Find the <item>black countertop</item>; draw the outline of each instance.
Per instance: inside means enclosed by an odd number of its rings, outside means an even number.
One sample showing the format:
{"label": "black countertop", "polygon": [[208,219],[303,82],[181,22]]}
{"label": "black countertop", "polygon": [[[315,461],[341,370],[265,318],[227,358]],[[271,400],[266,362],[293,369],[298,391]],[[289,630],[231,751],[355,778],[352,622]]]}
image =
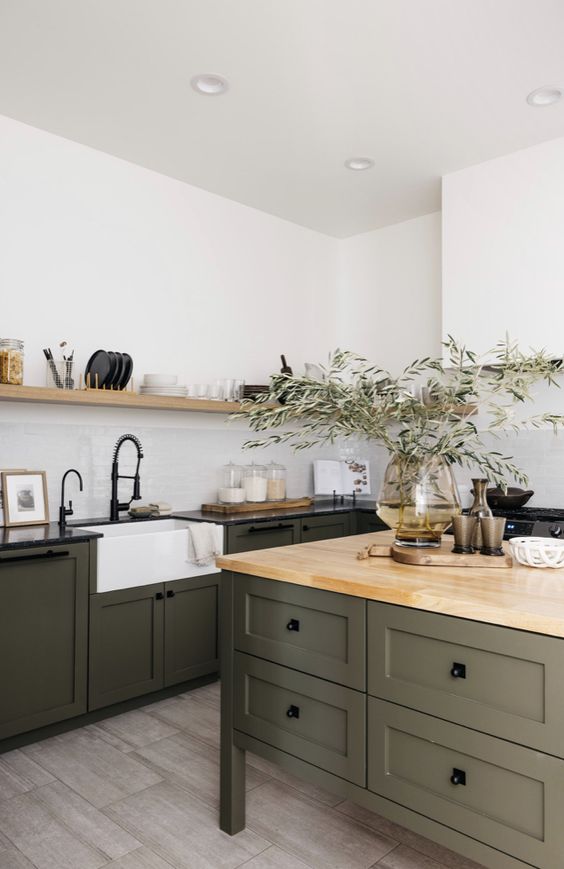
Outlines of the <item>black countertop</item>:
{"label": "black countertop", "polygon": [[85,531],[80,528],[67,526],[62,530],[56,522],[46,525],[21,526],[6,528],[0,528],[0,552],[32,547],[68,544],[87,541],[103,535],[92,531]]}
{"label": "black countertop", "polygon": [[203,522],[212,522],[223,525],[234,525],[249,522],[257,523],[263,521],[270,521],[278,519],[304,518],[314,516],[321,516],[330,514],[354,512],[374,513],[376,508],[376,501],[357,501],[354,505],[350,500],[342,504],[338,503],[334,505],[332,500],[319,501],[308,507],[228,514],[222,513],[196,511],[180,511],[173,514],[174,518]]}
{"label": "black countertop", "polygon": [[[197,511],[179,511],[165,517],[147,517],[134,519],[126,515],[119,519],[119,523],[142,522],[173,518],[202,522],[212,522],[227,526],[250,522],[257,523],[286,518],[290,519],[341,513],[355,512],[374,513],[376,506],[375,501],[357,501],[354,506],[351,501],[334,504],[332,500],[316,502],[310,507],[227,514]],[[62,545],[90,540],[103,536],[104,525],[110,524],[107,518],[97,518],[77,520],[61,529],[57,523],[45,525],[24,526],[9,528],[0,528],[0,552],[31,547]],[[84,526],[99,526],[99,532],[84,530]]]}

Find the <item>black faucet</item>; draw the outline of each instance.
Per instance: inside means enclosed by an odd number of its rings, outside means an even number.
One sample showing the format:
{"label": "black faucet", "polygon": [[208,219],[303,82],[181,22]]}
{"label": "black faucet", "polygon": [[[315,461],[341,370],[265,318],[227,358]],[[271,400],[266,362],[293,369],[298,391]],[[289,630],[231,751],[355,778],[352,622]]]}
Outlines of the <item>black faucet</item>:
{"label": "black faucet", "polygon": [[[119,518],[119,512],[128,510],[132,500],[141,500],[139,470],[140,462],[143,457],[143,453],[141,444],[139,440],[135,435],[129,434],[124,434],[118,438],[114,450],[111,474],[111,486],[110,521],[117,521]],[[137,465],[134,475],[120,475],[118,471],[118,458],[121,447],[126,441],[130,441],[135,445],[137,452]],[[132,497],[129,502],[118,502],[118,481],[121,479],[130,479],[134,480]]]}
{"label": "black faucet", "polygon": [[64,528],[66,524],[66,517],[72,515],[73,515],[72,500],[69,500],[69,508],[65,507],[65,482],[68,475],[72,473],[77,475],[79,482],[80,491],[83,491],[83,482],[82,477],[78,470],[71,468],[64,473],[61,486],[61,502],[59,510],[59,527]]}

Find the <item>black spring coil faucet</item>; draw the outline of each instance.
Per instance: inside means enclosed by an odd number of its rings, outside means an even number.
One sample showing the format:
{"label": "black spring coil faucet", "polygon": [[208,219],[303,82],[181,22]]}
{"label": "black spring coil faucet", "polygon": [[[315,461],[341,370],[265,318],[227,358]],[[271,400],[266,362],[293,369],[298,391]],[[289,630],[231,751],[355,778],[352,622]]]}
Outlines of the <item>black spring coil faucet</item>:
{"label": "black spring coil faucet", "polygon": [[[111,473],[111,491],[110,514],[110,521],[118,521],[120,511],[128,510],[132,500],[141,500],[139,470],[143,452],[142,446],[138,438],[132,434],[124,434],[118,438],[114,449]],[[131,442],[135,445],[137,452],[137,463],[134,475],[120,475],[118,467],[119,457],[119,453],[122,446],[127,441]],[[119,502],[118,497],[118,481],[121,479],[129,479],[133,480],[133,492],[132,497],[129,502]]]}

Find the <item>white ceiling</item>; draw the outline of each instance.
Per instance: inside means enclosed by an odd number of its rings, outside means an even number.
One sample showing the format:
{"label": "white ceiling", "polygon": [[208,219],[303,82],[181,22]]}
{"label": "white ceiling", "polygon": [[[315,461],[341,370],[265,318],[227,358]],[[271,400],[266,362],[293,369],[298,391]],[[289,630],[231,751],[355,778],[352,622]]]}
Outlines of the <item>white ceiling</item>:
{"label": "white ceiling", "polygon": [[[0,113],[88,145],[257,208],[332,235],[344,237],[439,209],[441,174],[564,134],[564,103],[541,109],[530,108],[524,99],[532,89],[548,83],[564,83],[564,0],[163,0],[0,0]],[[193,91],[188,82],[197,72],[217,72],[229,78],[230,90],[222,97],[204,98]],[[365,173],[343,169],[344,159],[357,155],[373,156],[376,166]]]}

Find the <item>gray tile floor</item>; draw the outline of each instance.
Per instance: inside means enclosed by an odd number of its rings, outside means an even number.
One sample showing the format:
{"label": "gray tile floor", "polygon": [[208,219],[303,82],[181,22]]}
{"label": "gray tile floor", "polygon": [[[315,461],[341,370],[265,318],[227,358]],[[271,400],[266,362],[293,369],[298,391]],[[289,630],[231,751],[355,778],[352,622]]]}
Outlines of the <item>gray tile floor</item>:
{"label": "gray tile floor", "polygon": [[370,869],[479,869],[477,865],[380,817],[295,778],[256,756],[248,755],[247,830],[232,838],[218,830],[219,734],[219,685],[214,684],[0,756],[0,869],[205,869]]}

